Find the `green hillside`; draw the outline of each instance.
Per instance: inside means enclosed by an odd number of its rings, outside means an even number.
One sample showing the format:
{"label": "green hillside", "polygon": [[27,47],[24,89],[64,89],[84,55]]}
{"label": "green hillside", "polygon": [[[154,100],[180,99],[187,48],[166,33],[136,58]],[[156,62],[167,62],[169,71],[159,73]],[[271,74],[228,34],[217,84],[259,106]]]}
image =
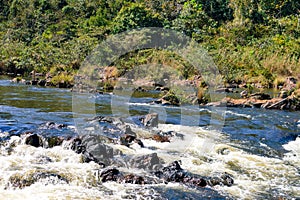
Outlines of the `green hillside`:
{"label": "green hillside", "polygon": [[[179,31],[193,38],[209,51],[225,80],[230,83],[234,82],[255,83],[269,88],[282,77],[291,76],[300,76],[300,2],[293,0],[217,0],[213,1],[195,0],[184,1],[180,0],[162,1],[138,0],[134,1],[110,0],[1,0],[0,7],[0,36],[1,44],[0,73],[14,73],[27,74],[33,70],[45,73],[50,72],[56,76],[58,72],[65,74],[59,78],[71,79],[83,60],[95,46],[109,35],[139,27],[162,27]],[[133,58],[138,63],[150,54],[155,57],[155,53],[147,52]],[[169,52],[162,52],[166,59],[171,56]],[[125,65],[126,61],[119,63]]]}

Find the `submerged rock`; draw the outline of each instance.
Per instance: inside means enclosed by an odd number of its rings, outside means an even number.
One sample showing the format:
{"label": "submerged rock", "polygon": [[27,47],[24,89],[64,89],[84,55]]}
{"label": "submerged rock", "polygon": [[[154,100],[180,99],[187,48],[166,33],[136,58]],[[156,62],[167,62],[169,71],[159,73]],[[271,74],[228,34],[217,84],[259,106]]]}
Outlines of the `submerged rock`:
{"label": "submerged rock", "polygon": [[28,174],[15,174],[10,177],[7,184],[6,185],[5,189],[13,188],[17,188],[21,189],[25,187],[27,187],[35,183],[36,182],[41,182],[45,184],[45,185],[52,184],[62,184],[62,183],[66,184],[70,182],[65,178],[58,174],[53,173],[49,172],[34,172],[36,173]]}

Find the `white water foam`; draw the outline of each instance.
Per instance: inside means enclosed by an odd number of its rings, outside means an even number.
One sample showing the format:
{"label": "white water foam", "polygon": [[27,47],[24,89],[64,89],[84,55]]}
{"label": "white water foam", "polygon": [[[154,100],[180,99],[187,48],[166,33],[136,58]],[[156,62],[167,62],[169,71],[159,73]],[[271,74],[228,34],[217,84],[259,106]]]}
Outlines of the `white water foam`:
{"label": "white water foam", "polygon": [[231,111],[225,111],[226,114],[229,114],[237,116],[242,117],[249,119],[250,119],[253,117],[250,115],[238,113]]}
{"label": "white water foam", "polygon": [[[220,132],[205,130],[199,127],[194,127],[166,124],[159,124],[159,128],[163,131],[168,131],[172,130],[180,133],[184,135],[184,140],[176,137],[171,139],[171,143],[163,143],[157,142],[149,138],[142,140],[146,148],[142,148],[138,145],[133,145],[130,149],[124,146],[109,144],[129,155],[143,155],[153,153],[158,153],[158,156],[164,159],[166,163],[176,160],[182,160],[182,168],[187,170],[193,173],[205,176],[212,176],[216,174],[226,172],[233,175],[235,183],[232,187],[222,186],[215,186],[214,189],[228,196],[239,199],[256,199],[285,197],[287,198],[296,197],[300,197],[299,173],[300,159],[300,138],[285,145],[284,148],[292,152],[287,153],[283,159],[273,158],[269,158],[248,153],[232,145],[227,137]],[[99,185],[96,184],[98,178],[95,174],[95,170],[100,168],[95,162],[86,163],[82,163],[81,159],[81,155],[77,154],[72,151],[60,146],[47,149],[34,147],[22,144],[21,138],[14,136],[8,141],[13,150],[2,147],[0,154],[0,199],[104,199],[123,199],[132,191],[142,191],[143,195],[151,194],[155,196],[155,192],[147,186],[142,186],[130,184],[106,183]],[[11,177],[17,174],[29,176],[36,172],[47,172],[61,175],[70,181],[68,183],[58,182],[54,184],[40,181],[33,184],[22,189],[14,189],[7,186]],[[150,134],[147,130],[135,128],[136,134],[146,136]],[[143,170],[135,170],[134,173],[143,173]],[[177,183],[176,187],[181,187],[183,191],[184,188]]]}

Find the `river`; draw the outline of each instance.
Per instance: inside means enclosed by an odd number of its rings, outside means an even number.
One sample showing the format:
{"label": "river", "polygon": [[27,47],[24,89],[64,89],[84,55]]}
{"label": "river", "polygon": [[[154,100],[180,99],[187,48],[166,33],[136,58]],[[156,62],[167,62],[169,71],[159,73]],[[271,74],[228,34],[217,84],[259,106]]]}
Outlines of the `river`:
{"label": "river", "polygon": [[[242,108],[212,108],[186,105],[178,107],[154,105],[149,103],[153,100],[153,94],[139,94],[126,98],[112,94],[79,94],[75,95],[67,89],[37,87],[11,83],[9,80],[0,80],[0,141],[8,141],[16,144],[10,152],[4,145],[0,145],[0,199],[221,199],[296,199],[300,197],[300,112],[288,112],[288,111]],[[181,160],[183,168],[193,173],[205,176],[210,176],[219,172],[226,172],[234,176],[234,186],[223,186],[208,187],[203,189],[189,188],[179,183],[148,185],[120,184],[115,182],[95,183],[97,179],[96,172],[99,167],[95,162],[83,163],[80,155],[62,145],[51,148],[37,148],[24,144],[19,135],[27,131],[38,129],[42,123],[52,121],[69,127],[60,131],[40,130],[40,134],[72,136],[90,129],[84,125],[84,119],[99,115],[109,115],[128,118],[146,114],[151,112],[157,112],[160,118],[159,129],[166,131],[176,131],[186,136],[184,141],[175,139],[168,143],[159,143],[149,139],[142,140],[147,148],[136,146],[129,148],[119,145],[115,145],[125,153],[135,155],[147,154],[155,152],[168,163],[177,160]],[[29,175],[36,171],[55,172],[68,178],[68,182],[56,179],[40,181],[21,189],[10,187],[10,177],[20,174]],[[128,168],[127,170],[142,173],[135,169]],[[82,102],[90,102],[83,106]]]}

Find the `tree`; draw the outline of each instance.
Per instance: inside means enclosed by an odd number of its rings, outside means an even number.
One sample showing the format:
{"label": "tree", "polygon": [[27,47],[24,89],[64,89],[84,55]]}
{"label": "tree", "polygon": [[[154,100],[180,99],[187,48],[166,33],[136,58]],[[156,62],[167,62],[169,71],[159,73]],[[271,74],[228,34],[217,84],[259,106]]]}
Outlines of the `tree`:
{"label": "tree", "polygon": [[163,23],[161,19],[156,15],[152,15],[152,14],[149,9],[148,9],[141,4],[137,3],[130,3],[128,4],[123,6],[120,11],[116,17],[113,21],[113,33],[117,33],[128,30],[136,28],[147,27],[162,27]]}

